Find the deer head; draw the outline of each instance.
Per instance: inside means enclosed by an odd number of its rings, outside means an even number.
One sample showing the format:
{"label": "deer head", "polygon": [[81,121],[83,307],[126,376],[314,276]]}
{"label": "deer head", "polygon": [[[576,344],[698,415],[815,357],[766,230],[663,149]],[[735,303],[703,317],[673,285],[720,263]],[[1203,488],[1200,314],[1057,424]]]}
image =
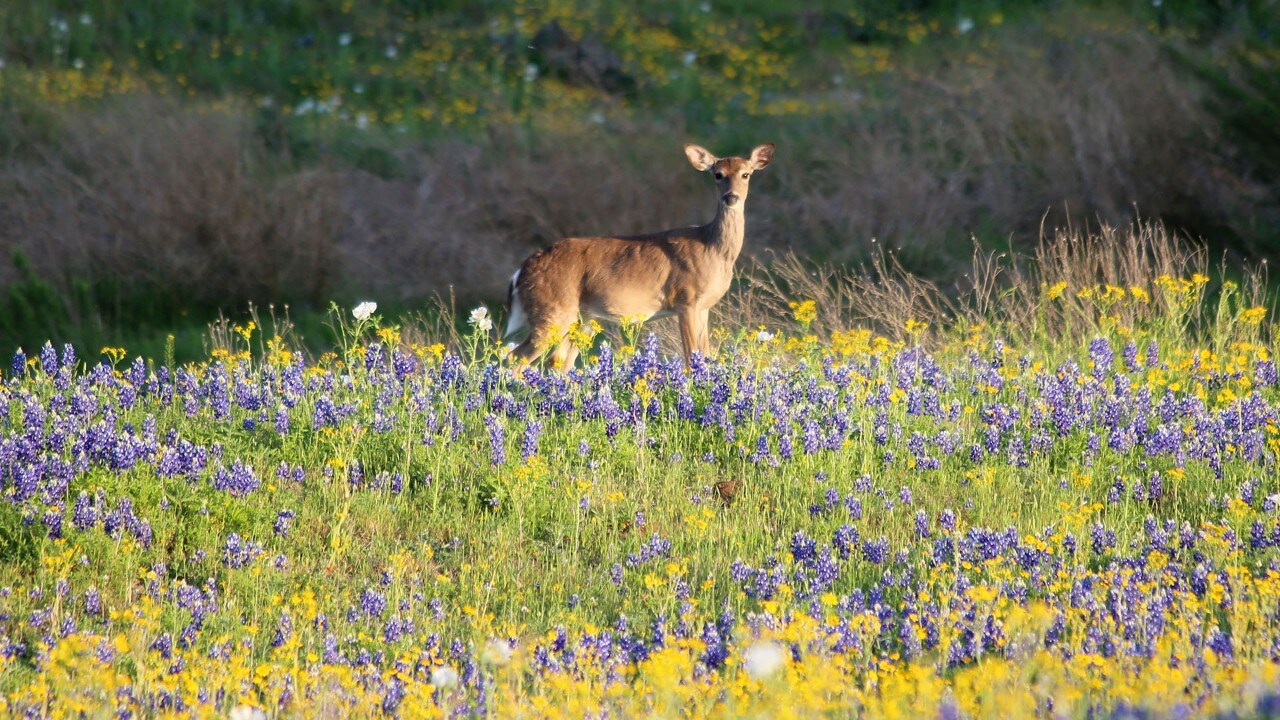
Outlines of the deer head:
{"label": "deer head", "polygon": [[686,144],[685,149],[686,155],[694,168],[700,171],[711,171],[716,181],[720,201],[725,207],[732,208],[744,202],[747,197],[750,177],[755,171],[767,166],[772,160],[775,144],[770,143],[756,146],[748,158],[717,158],[704,148],[694,144]]}

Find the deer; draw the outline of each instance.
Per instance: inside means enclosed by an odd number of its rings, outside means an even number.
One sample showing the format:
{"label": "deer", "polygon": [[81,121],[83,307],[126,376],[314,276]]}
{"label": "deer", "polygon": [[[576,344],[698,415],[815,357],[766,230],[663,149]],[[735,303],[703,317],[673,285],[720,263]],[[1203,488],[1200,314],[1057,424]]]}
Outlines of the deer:
{"label": "deer", "polygon": [[713,173],[717,195],[716,214],[710,223],[633,236],[569,237],[531,254],[512,275],[508,288],[509,317],[504,339],[528,327],[528,336],[510,351],[511,356],[526,364],[542,356],[553,344],[552,366],[566,373],[572,368],[579,350],[567,335],[578,318],[633,322],[674,315],[678,318],[684,364],[689,367],[695,353],[709,356],[709,312],[729,290],[738,256],[743,248],[745,228],[744,207],[752,174],[770,164],[776,145],[768,143],[755,147],[748,157],[718,158],[700,145],[685,144],[685,154],[696,171]]}

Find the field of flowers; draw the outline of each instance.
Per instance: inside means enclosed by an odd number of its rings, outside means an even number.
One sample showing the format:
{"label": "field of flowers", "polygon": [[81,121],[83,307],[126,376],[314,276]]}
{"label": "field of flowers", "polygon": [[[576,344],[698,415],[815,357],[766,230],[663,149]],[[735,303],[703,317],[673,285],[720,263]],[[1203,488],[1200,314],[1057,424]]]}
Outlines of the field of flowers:
{"label": "field of flowers", "polygon": [[460,347],[409,344],[364,305],[342,322],[343,346],[311,363],[251,325],[236,327],[242,351],[220,349],[205,363],[171,367],[106,348],[100,361],[50,347],[14,357],[0,387],[0,710],[30,717],[343,717],[385,714],[403,717],[1109,717],[1260,716],[1280,710],[1280,489],[1273,473],[1280,444],[1280,392],[1267,312],[1230,283],[1191,273],[1125,286],[1044,283],[1034,312],[1047,319],[1068,302],[1095,311],[1096,333],[911,321],[900,342],[857,328],[810,335],[822,307],[798,298],[787,326],[730,330],[715,359],[696,358],[691,369],[634,330],[608,343],[579,328],[590,359],[569,373],[507,366],[480,310]]}

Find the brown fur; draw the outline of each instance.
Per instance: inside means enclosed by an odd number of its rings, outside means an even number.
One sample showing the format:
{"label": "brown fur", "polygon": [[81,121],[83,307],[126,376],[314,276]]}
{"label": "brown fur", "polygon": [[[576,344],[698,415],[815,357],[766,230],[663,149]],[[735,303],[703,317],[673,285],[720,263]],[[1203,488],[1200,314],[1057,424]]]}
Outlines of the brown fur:
{"label": "brown fur", "polygon": [[571,367],[578,351],[565,336],[578,317],[618,320],[624,318],[646,319],[674,314],[679,318],[684,359],[687,366],[693,352],[709,353],[708,311],[727,293],[744,240],[744,208],[751,174],[771,162],[774,144],[756,147],[748,158],[717,158],[697,145],[686,145],[686,155],[697,170],[714,172],[717,188],[717,213],[711,223],[638,236],[568,238],[534,254],[523,263],[514,290],[527,316],[530,334],[512,353],[522,361],[531,361],[554,344],[553,364],[565,370]]}

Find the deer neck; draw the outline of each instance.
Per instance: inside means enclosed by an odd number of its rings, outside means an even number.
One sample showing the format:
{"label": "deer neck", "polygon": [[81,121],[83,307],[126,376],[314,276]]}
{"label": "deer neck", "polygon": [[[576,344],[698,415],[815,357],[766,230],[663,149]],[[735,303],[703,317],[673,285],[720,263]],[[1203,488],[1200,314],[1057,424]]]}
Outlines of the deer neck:
{"label": "deer neck", "polygon": [[742,202],[734,207],[728,207],[721,203],[718,207],[716,218],[706,227],[707,233],[707,245],[722,254],[729,263],[735,262],[742,249],[745,231],[745,220]]}

